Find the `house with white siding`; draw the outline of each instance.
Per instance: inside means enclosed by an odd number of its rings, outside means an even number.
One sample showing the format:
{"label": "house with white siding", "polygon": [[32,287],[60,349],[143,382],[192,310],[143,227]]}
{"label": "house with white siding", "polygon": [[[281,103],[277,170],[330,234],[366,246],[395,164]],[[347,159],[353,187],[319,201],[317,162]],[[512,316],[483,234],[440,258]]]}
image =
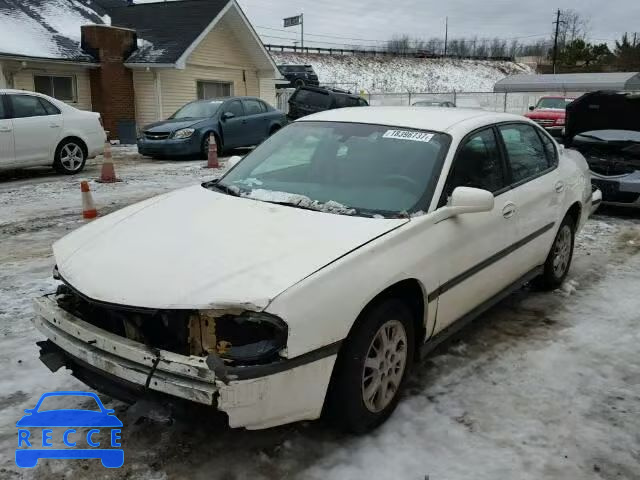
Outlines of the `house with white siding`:
{"label": "house with white siding", "polygon": [[36,91],[55,97],[79,108],[100,112],[111,138],[130,139],[137,129],[149,123],[166,118],[187,102],[197,99],[239,95],[257,96],[275,105],[275,85],[281,74],[236,0],[189,0],[139,4],[130,4],[125,0],[0,0],[0,88],[12,88]]}

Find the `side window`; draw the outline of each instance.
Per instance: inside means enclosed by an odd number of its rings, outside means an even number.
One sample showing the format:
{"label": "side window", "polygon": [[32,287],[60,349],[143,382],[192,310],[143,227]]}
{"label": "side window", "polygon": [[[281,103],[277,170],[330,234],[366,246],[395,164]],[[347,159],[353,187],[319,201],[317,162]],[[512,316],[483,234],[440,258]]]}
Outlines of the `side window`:
{"label": "side window", "polygon": [[337,94],[336,96],[335,94],[335,108],[341,108],[349,106],[347,99],[349,98],[344,95]]}
{"label": "side window", "polygon": [[260,102],[261,105],[264,112],[269,112],[270,110],[270,106],[264,102]]}
{"label": "side window", "polygon": [[225,112],[229,112],[232,113],[237,117],[241,117],[245,115],[245,113],[242,104],[240,100],[235,100],[226,105]]}
{"label": "side window", "polygon": [[26,95],[9,95],[13,111],[13,118],[22,118],[40,116],[46,116],[47,112],[38,97]]}
{"label": "side window", "polygon": [[40,103],[42,104],[48,116],[49,115],[56,115],[61,113],[59,109],[51,103],[43,98],[39,98]]}
{"label": "side window", "polygon": [[255,115],[259,114],[264,113],[263,107],[262,103],[256,100],[252,99],[243,100],[246,115]]}
{"label": "side window", "polygon": [[506,186],[504,171],[495,135],[493,129],[489,128],[478,132],[466,139],[457,152],[452,169],[447,182],[447,187],[445,191],[447,197],[451,195],[454,189],[461,186],[484,189],[494,193],[502,189]]}
{"label": "side window", "polygon": [[5,95],[0,94],[0,119],[4,119],[8,116],[6,110],[5,112],[4,99]]}
{"label": "side window", "polygon": [[542,141],[546,155],[547,155],[548,162],[550,166],[554,166],[558,164],[558,157],[556,149],[554,142],[550,139],[548,135],[538,130],[538,133]]}
{"label": "side window", "polygon": [[549,163],[547,159],[547,154],[540,137],[533,126],[522,124],[499,126],[500,132],[505,145],[512,173],[513,182],[517,183],[533,177],[549,168]]}

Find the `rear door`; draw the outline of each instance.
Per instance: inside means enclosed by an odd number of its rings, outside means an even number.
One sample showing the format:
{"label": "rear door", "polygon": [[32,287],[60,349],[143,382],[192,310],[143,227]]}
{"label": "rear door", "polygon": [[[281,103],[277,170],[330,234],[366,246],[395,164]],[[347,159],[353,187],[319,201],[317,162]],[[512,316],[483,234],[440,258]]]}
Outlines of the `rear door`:
{"label": "rear door", "polygon": [[[236,147],[251,145],[251,142],[246,139],[250,135],[250,131],[242,102],[241,100],[233,100],[224,104],[221,121],[224,148],[238,148]],[[233,114],[233,118],[224,118],[224,113],[229,113]]]}
{"label": "rear door", "polygon": [[0,166],[5,166],[14,162],[14,143],[13,122],[11,118],[9,118],[8,106],[6,103],[7,100],[5,95],[0,94]]}
{"label": "rear door", "polygon": [[60,110],[49,102],[37,96],[25,94],[9,94],[9,98],[12,111],[15,148],[15,161],[21,165],[40,165],[52,163],[55,149],[62,133],[63,121]]}
{"label": "rear door", "polygon": [[558,158],[555,145],[545,132],[534,126],[523,123],[511,123],[498,126],[499,137],[506,156],[511,178],[511,186],[516,202],[515,208],[517,221],[518,241],[523,244],[519,255],[513,256],[513,266],[522,274],[544,263],[558,227],[557,222],[560,217],[566,185],[561,181],[558,167]]}

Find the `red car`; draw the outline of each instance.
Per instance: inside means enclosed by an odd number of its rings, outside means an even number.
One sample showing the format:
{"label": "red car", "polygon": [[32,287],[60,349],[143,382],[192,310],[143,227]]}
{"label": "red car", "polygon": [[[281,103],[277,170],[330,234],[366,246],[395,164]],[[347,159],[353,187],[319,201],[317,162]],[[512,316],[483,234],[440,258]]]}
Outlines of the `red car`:
{"label": "red car", "polygon": [[530,113],[524,115],[540,125],[553,135],[562,136],[565,127],[566,109],[567,105],[572,102],[575,98],[559,97],[541,97],[535,107],[529,107]]}

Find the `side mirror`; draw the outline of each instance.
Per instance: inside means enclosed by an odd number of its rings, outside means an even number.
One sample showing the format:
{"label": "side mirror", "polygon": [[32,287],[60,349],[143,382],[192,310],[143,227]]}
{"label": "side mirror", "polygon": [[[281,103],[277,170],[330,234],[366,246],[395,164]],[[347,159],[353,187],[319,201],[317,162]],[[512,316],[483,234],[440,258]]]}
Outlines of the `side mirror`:
{"label": "side mirror", "polygon": [[444,210],[447,212],[447,217],[451,217],[463,214],[488,212],[494,209],[494,197],[492,193],[486,190],[468,187],[457,187],[453,192],[448,204]]}
{"label": "side mirror", "polygon": [[234,167],[235,165],[241,161],[244,157],[240,156],[231,156],[227,161],[227,167],[230,168]]}
{"label": "side mirror", "polygon": [[225,120],[231,119],[235,117],[235,116],[236,115],[231,112],[224,112],[222,116],[222,119]]}
{"label": "side mirror", "polygon": [[529,111],[534,111],[535,109],[535,107],[533,106],[529,106]]}

